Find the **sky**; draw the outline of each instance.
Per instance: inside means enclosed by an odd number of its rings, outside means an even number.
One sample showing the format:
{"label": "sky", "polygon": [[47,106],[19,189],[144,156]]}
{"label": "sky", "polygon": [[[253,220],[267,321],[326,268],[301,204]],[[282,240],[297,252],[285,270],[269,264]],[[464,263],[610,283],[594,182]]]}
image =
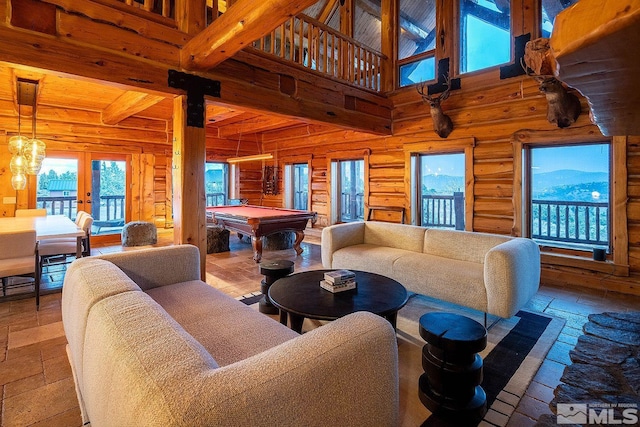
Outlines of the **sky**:
{"label": "sky", "polygon": [[534,150],[533,155],[533,165],[534,173],[540,173],[549,172],[557,170],[568,169],[591,172],[609,172],[609,161],[608,144],[593,144],[595,145],[569,146],[557,147]]}

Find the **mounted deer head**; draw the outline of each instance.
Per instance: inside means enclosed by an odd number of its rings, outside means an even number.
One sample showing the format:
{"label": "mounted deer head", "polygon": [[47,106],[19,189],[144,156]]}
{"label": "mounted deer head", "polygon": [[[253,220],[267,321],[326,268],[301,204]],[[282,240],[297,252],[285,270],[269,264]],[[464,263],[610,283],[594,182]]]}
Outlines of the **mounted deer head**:
{"label": "mounted deer head", "polygon": [[429,104],[430,108],[430,114],[432,118],[435,133],[442,138],[447,138],[453,129],[453,123],[449,116],[443,113],[441,106],[442,101],[446,100],[449,96],[451,87],[448,75],[445,78],[445,82],[447,89],[438,96],[434,97],[425,93],[425,83],[423,83],[417,87],[417,92],[422,96],[423,100]]}
{"label": "mounted deer head", "polygon": [[579,99],[573,94],[568,92],[561,82],[551,75],[540,75],[530,71],[528,67],[521,62],[526,73],[539,83],[539,90],[544,93],[548,104],[547,118],[550,123],[555,124],[560,128],[566,128],[576,121],[581,112],[581,105]]}

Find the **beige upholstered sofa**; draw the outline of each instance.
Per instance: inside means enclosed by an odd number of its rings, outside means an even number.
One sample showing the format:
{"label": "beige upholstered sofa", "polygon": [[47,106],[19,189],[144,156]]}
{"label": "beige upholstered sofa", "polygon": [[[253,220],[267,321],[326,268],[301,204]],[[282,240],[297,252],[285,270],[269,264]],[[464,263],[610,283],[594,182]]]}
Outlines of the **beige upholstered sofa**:
{"label": "beige upholstered sofa", "polygon": [[63,287],[62,306],[63,322],[68,344],[67,351],[72,368],[84,420],[94,426],[250,426],[396,425],[398,421],[398,387],[397,344],[394,331],[386,320],[370,313],[358,312],[301,335],[269,317],[200,281],[198,248],[188,245],[145,249],[75,260],[67,271]]}
{"label": "beige upholstered sofa", "polygon": [[392,223],[366,221],[341,224],[327,227],[322,230],[322,263],[325,268],[342,268],[360,270],[381,274],[396,280],[412,291],[505,318],[513,316],[538,291],[540,276],[540,253],[537,244],[531,240],[491,234],[419,227]]}

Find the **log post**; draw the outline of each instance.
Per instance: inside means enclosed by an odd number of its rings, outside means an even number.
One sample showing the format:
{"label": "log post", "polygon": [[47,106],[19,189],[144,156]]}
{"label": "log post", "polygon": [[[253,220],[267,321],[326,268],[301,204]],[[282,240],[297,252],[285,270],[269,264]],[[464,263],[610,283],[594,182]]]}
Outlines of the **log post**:
{"label": "log post", "polygon": [[173,135],[173,202],[174,224],[174,244],[188,243],[197,246],[200,251],[201,279],[206,280],[206,235],[204,166],[206,158],[205,143],[205,128],[187,125],[187,95],[182,95],[175,98],[174,102]]}

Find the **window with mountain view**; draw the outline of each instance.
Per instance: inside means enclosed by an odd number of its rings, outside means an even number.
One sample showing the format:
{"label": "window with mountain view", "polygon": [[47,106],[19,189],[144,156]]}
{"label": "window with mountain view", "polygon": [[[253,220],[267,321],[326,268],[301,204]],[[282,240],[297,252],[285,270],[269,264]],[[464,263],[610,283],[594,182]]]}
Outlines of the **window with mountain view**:
{"label": "window with mountain view", "polygon": [[511,33],[510,0],[460,0],[459,4],[460,48],[460,73],[470,72],[510,62],[511,58]]}
{"label": "window with mountain view", "polygon": [[419,159],[415,162],[419,184],[419,191],[417,195],[417,225],[434,228],[451,228],[464,231],[465,205],[464,199],[465,177],[465,153],[452,153],[450,154],[431,154],[419,155]]}
{"label": "window with mountain view", "polygon": [[545,245],[580,250],[591,250],[595,248],[610,249],[611,224],[610,197],[611,176],[610,169],[610,144],[580,144],[567,146],[537,146],[527,148],[528,152],[527,178],[529,198],[528,203],[529,210],[528,229],[530,237]]}
{"label": "window with mountain view", "polygon": [[209,162],[205,164],[205,184],[206,206],[218,206],[226,204],[228,199],[228,165],[225,163],[219,163]]}

